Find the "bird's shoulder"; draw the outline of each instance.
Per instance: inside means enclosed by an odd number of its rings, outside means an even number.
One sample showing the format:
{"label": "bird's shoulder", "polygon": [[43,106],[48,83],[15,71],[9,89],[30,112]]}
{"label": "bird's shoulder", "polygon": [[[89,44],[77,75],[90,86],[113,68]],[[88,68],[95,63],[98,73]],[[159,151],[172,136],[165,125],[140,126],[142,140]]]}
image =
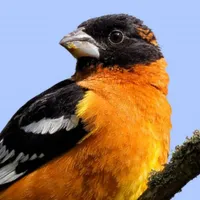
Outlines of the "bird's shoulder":
{"label": "bird's shoulder", "polygon": [[0,188],[6,186],[34,170],[38,167],[62,153],[67,151],[77,144],[87,133],[84,129],[80,119],[76,115],[76,106],[83,97],[86,91],[69,78],[57,84],[28,101],[28,102],[17,111],[0,134]]}

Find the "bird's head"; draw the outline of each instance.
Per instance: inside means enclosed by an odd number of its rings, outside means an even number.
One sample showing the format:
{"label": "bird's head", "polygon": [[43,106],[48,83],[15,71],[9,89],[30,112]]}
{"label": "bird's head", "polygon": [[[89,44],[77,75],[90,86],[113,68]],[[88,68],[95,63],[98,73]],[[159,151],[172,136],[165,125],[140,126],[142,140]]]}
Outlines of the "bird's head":
{"label": "bird's head", "polygon": [[105,68],[113,68],[113,66],[117,66],[122,69],[132,69],[134,66],[139,64],[144,65],[148,65],[155,61],[160,60],[163,56],[158,45],[155,37],[152,31],[148,27],[144,25],[142,21],[132,16],[124,14],[116,14],[112,15],[108,15],[88,20],[79,25],[77,30],[65,36],[59,43],[66,48],[77,60],[77,71],[84,71],[90,69],[95,70],[95,67],[100,65]]}

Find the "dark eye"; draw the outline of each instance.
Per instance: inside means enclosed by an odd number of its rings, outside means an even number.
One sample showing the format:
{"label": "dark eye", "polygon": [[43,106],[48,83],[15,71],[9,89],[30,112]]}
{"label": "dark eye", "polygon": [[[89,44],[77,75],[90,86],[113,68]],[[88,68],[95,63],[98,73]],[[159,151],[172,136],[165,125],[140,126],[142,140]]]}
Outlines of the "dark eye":
{"label": "dark eye", "polygon": [[124,36],[122,32],[118,30],[116,30],[112,31],[109,35],[109,40],[113,43],[117,44],[122,42],[124,38]]}

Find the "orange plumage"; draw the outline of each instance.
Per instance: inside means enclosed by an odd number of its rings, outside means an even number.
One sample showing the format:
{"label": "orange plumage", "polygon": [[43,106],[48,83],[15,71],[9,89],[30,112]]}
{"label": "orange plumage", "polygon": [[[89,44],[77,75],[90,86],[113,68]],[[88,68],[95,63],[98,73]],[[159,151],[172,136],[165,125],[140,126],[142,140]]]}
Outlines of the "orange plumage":
{"label": "orange plumage", "polygon": [[169,149],[171,122],[170,123],[171,109],[166,96],[168,92],[168,84],[169,80],[166,70],[166,63],[164,58],[160,58],[148,64],[137,63],[128,68],[121,68],[116,64],[111,67],[104,67],[100,64],[96,65],[94,70],[87,70],[86,74],[81,71],[77,71],[73,78],[79,86],[87,90],[82,100],[77,104],[75,114],[82,120],[88,134],[80,140],[74,148],[55,159],[49,162],[30,174],[15,183],[10,187],[0,193],[0,200],[9,200],[13,199],[26,200],[45,200],[49,199],[62,200],[66,199],[71,200],[136,200],[143,192],[147,186],[147,179],[151,170],[161,170],[167,161]]}

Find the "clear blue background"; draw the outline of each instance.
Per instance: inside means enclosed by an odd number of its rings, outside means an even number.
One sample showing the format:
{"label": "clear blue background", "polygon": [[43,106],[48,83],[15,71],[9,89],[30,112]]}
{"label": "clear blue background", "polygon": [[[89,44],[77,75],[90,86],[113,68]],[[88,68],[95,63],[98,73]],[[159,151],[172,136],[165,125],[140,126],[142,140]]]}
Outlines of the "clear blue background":
{"label": "clear blue background", "polygon": [[[75,29],[78,24],[89,18],[112,13],[127,13],[141,18],[147,25],[153,29],[157,37],[163,52],[169,64],[168,71],[171,78],[168,97],[173,109],[173,117],[172,115],[173,128],[171,134],[171,153],[176,145],[180,144],[185,140],[186,136],[191,136],[194,129],[200,128],[200,108],[199,103],[200,95],[199,91],[200,85],[200,49],[200,3],[196,0],[184,1],[178,0],[174,1],[148,0],[127,0],[119,1],[107,0],[91,1],[87,0],[79,1],[73,1],[63,0],[57,1],[37,0],[33,1],[11,0],[1,0],[0,3],[0,130],[4,127],[16,110],[32,97],[58,82],[69,77],[73,74],[75,67],[75,59],[58,44],[60,39],[67,33]],[[197,178],[184,187],[182,192],[176,195],[175,200],[199,199],[200,178]]]}

